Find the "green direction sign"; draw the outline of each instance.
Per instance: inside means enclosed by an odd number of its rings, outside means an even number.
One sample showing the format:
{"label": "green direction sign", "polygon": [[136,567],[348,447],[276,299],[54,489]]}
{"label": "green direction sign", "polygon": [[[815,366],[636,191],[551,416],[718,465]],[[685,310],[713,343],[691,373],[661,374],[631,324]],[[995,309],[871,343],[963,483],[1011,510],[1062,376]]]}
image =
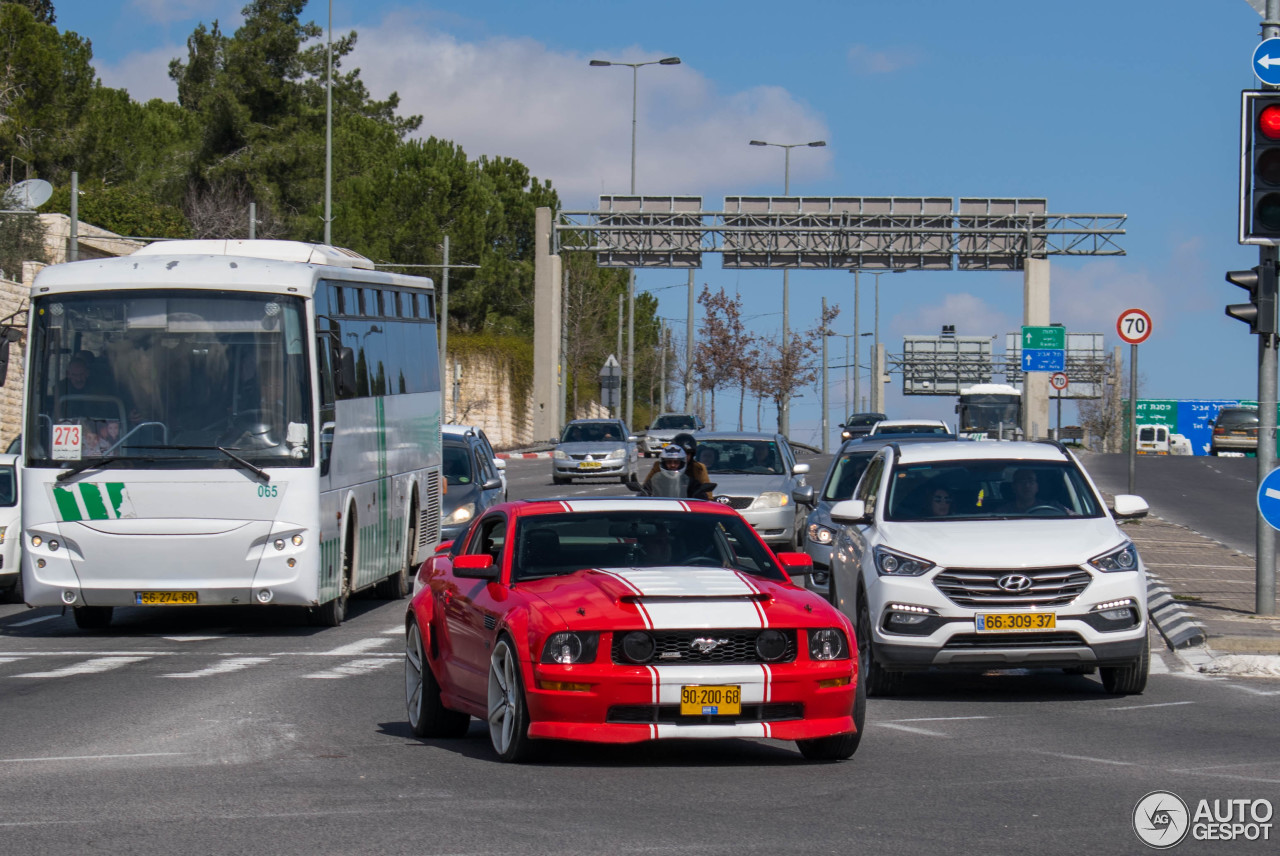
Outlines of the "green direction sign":
{"label": "green direction sign", "polygon": [[1024,349],[1065,349],[1065,327],[1057,326],[1022,326],[1021,347]]}

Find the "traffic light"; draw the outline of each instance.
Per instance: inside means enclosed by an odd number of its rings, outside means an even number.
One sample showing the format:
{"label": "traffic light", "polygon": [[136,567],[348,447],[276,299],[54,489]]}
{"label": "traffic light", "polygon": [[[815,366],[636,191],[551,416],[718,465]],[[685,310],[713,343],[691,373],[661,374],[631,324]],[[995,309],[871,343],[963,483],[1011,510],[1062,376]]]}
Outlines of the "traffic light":
{"label": "traffic light", "polygon": [[1276,266],[1272,264],[1263,264],[1249,270],[1227,272],[1225,280],[1248,290],[1251,303],[1226,305],[1225,314],[1249,324],[1251,333],[1273,334],[1277,332],[1276,301],[1277,279]]}
{"label": "traffic light", "polygon": [[1250,91],[1243,93],[1240,205],[1240,243],[1280,244],[1280,91]]}

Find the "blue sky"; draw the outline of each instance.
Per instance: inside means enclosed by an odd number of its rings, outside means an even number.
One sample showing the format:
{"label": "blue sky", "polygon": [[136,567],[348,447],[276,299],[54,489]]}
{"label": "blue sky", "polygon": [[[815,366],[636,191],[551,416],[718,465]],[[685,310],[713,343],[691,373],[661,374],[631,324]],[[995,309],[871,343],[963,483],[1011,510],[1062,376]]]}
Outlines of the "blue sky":
{"label": "blue sky", "polygon": [[[1009,0],[845,0],[841,2],[578,2],[333,0],[334,30],[361,34],[354,62],[376,98],[398,90],[405,113],[423,114],[422,134],[457,140],[468,153],[515,156],[556,186],[569,209],[593,208],[600,193],[624,193],[629,189],[631,72],[623,68],[588,68],[589,58],[641,61],[676,55],[683,65],[640,69],[637,190],[644,193],[702,195],[706,210],[719,210],[725,195],[782,194],[783,151],[747,146],[750,138],[789,143],[825,139],[827,148],[792,150],[790,173],[792,195],[1047,197],[1051,213],[1128,214],[1124,258],[1052,258],[1050,315],[1073,332],[1104,332],[1108,348],[1120,343],[1113,330],[1120,310],[1137,306],[1151,313],[1155,333],[1139,350],[1142,398],[1256,398],[1257,345],[1243,324],[1223,315],[1223,305],[1247,299],[1223,274],[1257,264],[1257,250],[1236,244],[1239,92],[1257,86],[1250,63],[1261,19],[1245,0],[1084,0],[1066,4]],[[175,96],[165,70],[197,23],[217,19],[234,31],[242,3],[219,0],[55,0],[59,26],[91,38],[99,75],[139,98]],[[880,336],[891,352],[901,352],[903,334],[935,334],[947,322],[963,335],[998,335],[997,351],[1023,318],[1020,273],[912,272],[881,277]],[[741,293],[754,330],[773,335],[781,328],[781,273],[724,271],[710,255],[696,282]],[[836,331],[853,332],[853,276],[846,272],[792,272],[790,317],[793,330],[814,325],[823,297],[842,308]],[[641,272],[637,288],[659,294],[661,315],[684,327],[684,271]],[[953,418],[952,399],[903,395],[897,375],[886,396],[890,415]],[[820,398],[812,391],[793,406],[793,436],[817,443]],[[830,375],[831,426],[842,420],[843,368]],[[862,333],[872,328],[872,279],[862,277]],[[324,25],[329,4],[312,1],[304,16]],[[844,339],[834,339],[831,363],[843,363]]]}

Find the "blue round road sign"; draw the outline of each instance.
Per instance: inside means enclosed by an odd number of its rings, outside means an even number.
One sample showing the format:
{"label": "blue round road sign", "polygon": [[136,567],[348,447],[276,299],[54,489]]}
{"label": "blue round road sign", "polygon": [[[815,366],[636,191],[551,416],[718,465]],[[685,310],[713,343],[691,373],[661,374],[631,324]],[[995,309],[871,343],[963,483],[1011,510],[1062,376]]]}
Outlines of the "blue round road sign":
{"label": "blue round road sign", "polygon": [[1274,85],[1280,85],[1280,38],[1270,38],[1260,42],[1253,52],[1252,61],[1253,70],[1258,79],[1264,83]]}
{"label": "blue round road sign", "polygon": [[1272,470],[1263,480],[1259,487],[1257,497],[1257,505],[1260,513],[1271,527],[1280,530],[1280,468]]}

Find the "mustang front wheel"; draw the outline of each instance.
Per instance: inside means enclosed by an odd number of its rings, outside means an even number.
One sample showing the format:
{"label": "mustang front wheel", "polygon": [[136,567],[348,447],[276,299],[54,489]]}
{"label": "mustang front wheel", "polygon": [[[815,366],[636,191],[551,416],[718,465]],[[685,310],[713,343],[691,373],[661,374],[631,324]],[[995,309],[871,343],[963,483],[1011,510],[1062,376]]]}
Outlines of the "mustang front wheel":
{"label": "mustang front wheel", "polygon": [[528,735],[528,712],[521,681],[519,660],[513,645],[507,637],[499,639],[491,657],[488,682],[488,725],[492,745],[500,760],[507,762],[519,762],[527,759],[531,755],[530,739]]}

